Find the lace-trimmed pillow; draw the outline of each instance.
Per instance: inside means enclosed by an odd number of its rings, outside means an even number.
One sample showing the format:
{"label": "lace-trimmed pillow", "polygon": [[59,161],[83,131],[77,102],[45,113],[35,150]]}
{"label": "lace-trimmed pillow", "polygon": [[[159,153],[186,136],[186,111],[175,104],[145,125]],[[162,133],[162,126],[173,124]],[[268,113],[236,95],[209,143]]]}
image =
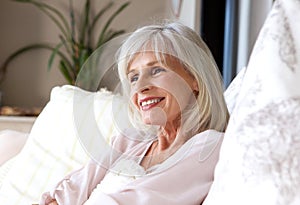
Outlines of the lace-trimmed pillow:
{"label": "lace-trimmed pillow", "polygon": [[287,204],[292,205],[300,204],[300,129],[300,4],[300,0],[277,0],[261,30],[251,55],[236,104],[233,110],[220,153],[220,159],[215,172],[215,180],[205,201],[204,205],[218,205],[222,204],[241,205],[261,205],[283,205]]}

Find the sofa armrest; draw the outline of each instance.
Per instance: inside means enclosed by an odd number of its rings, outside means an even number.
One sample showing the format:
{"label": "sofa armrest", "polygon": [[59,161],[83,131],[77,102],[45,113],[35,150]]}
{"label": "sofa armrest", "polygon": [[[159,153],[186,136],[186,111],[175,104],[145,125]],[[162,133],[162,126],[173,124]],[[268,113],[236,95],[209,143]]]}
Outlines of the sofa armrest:
{"label": "sofa armrest", "polygon": [[5,163],[5,162],[19,153],[23,147],[27,139],[28,135],[28,133],[16,131],[14,130],[4,130],[0,131],[0,166]]}

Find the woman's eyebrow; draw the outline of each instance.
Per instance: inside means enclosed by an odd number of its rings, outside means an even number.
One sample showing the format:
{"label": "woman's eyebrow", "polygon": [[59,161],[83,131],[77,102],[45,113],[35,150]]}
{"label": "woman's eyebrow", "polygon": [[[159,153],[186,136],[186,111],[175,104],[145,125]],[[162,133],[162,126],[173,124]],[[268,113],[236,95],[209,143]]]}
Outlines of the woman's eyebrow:
{"label": "woman's eyebrow", "polygon": [[135,72],[135,69],[131,69],[130,71],[126,73],[127,76],[131,73]]}
{"label": "woman's eyebrow", "polygon": [[[162,63],[156,60],[154,61],[149,62],[144,66],[152,66],[157,64],[161,64]],[[136,68],[132,68],[132,69],[129,70],[131,71],[127,71],[126,75],[128,75],[133,72],[135,72]]]}
{"label": "woman's eyebrow", "polygon": [[160,62],[156,60],[157,61],[152,61],[147,63],[146,65],[148,66],[152,66],[158,64],[160,64]]}

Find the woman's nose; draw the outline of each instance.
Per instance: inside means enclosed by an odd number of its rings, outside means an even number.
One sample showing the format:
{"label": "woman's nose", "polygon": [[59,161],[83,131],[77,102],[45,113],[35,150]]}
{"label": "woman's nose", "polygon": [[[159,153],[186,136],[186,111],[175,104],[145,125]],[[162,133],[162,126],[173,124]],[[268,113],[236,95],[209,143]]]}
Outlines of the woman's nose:
{"label": "woman's nose", "polygon": [[136,82],[135,88],[135,91],[138,92],[142,93],[146,92],[150,90],[152,86],[151,80],[149,78],[145,77],[141,78]]}
{"label": "woman's nose", "polygon": [[147,85],[149,86],[145,86],[141,88],[140,88],[139,92],[142,93],[144,93],[150,90],[151,86]]}

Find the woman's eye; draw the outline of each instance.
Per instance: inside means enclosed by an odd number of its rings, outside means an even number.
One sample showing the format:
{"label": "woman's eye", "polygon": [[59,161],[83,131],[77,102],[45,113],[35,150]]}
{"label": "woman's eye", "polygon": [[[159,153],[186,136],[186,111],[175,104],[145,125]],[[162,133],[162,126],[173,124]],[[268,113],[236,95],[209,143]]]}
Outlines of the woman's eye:
{"label": "woman's eye", "polygon": [[130,83],[133,83],[137,81],[138,79],[138,75],[135,75],[129,78],[130,79]]}
{"label": "woman's eye", "polygon": [[165,72],[167,70],[165,69],[160,67],[156,67],[152,69],[152,75],[154,75],[158,74],[162,72]]}

